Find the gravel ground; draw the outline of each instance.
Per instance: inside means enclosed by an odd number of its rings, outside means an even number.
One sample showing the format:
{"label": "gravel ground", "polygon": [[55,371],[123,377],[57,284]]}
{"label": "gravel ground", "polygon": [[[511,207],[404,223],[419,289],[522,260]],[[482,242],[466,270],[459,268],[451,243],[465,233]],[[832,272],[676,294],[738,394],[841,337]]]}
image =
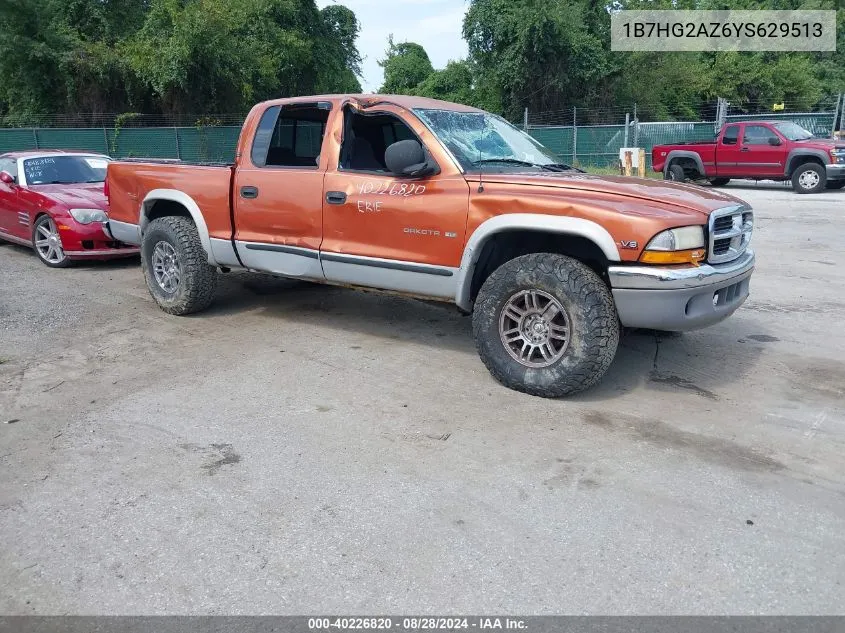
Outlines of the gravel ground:
{"label": "gravel ground", "polygon": [[243,274],[227,275],[210,312],[179,319],[159,312],[146,292],[137,260],[49,270],[23,247],[0,247],[0,614],[164,614],[491,612],[591,614],[842,614],[845,606],[845,403],[845,272],[845,192],[800,197],[781,186],[730,186],[756,207],[758,264],[749,301],[730,320],[709,329],[677,336],[629,333],[609,373],[597,388],[568,400],[547,401],[506,390],[493,381],[475,354],[468,318],[443,305]]}

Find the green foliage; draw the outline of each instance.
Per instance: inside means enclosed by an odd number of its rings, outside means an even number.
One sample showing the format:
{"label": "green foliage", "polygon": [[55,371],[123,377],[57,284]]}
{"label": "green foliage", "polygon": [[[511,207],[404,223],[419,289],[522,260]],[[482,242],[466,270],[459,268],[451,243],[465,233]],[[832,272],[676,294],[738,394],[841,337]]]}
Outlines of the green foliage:
{"label": "green foliage", "polygon": [[355,44],[359,28],[353,11],[335,4],[319,11],[313,0],[67,0],[1,0],[0,13],[0,117],[30,117],[40,114],[118,112],[132,110],[154,113],[244,112],[261,99],[312,93],[359,91],[360,56]]}
{"label": "green foliage", "polygon": [[434,70],[428,55],[422,46],[416,43],[410,42],[395,43],[391,34],[389,38],[385,59],[379,61],[379,65],[384,69],[384,82],[379,92],[391,94],[407,94],[412,93],[416,86],[430,76]]}

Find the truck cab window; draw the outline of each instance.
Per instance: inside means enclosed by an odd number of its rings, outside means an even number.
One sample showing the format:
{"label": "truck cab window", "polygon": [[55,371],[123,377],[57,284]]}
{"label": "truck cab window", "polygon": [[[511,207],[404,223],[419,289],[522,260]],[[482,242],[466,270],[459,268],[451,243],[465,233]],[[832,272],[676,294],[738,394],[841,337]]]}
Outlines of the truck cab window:
{"label": "truck cab window", "polygon": [[252,151],[253,164],[260,167],[269,166],[317,168],[328,118],[330,111],[317,105],[297,106],[288,108],[277,106],[269,108],[263,115],[258,127]]}
{"label": "truck cab window", "polygon": [[743,140],[743,144],[748,145],[769,145],[769,138],[776,136],[775,133],[764,126],[756,125],[746,125],[745,128]]}
{"label": "truck cab window", "polygon": [[384,156],[388,146],[400,140],[418,139],[410,127],[393,114],[359,114],[350,108],[345,111],[344,138],[341,148],[339,165],[341,169],[361,171],[387,172]]}
{"label": "truck cab window", "polygon": [[738,140],[738,136],[739,126],[735,125],[731,125],[726,128],[724,134],[722,138],[722,145],[736,145]]}

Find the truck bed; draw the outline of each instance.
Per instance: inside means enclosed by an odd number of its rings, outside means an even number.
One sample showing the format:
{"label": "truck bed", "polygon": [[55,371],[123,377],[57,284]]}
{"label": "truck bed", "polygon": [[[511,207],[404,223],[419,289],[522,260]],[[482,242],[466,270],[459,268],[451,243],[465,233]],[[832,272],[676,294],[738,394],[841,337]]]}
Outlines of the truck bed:
{"label": "truck bed", "polygon": [[232,234],[232,225],[230,199],[233,171],[233,165],[224,163],[189,163],[164,159],[131,159],[111,162],[108,169],[109,201],[110,206],[109,215],[111,220],[139,225],[141,205],[151,191],[164,189],[179,192],[196,201],[207,224],[210,237],[229,240]]}

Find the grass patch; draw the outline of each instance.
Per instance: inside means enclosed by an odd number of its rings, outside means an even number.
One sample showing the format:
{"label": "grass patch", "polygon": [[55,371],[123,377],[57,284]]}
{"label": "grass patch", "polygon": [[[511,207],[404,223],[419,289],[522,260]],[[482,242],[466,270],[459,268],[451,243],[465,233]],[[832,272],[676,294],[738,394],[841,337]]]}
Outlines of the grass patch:
{"label": "grass patch", "polygon": [[[610,166],[605,167],[591,166],[582,166],[581,168],[591,174],[607,176],[619,176],[620,172],[618,168]],[[656,172],[650,169],[646,169],[646,178],[662,179],[663,177],[662,173]],[[636,176],[636,170],[634,170],[632,175]]]}

